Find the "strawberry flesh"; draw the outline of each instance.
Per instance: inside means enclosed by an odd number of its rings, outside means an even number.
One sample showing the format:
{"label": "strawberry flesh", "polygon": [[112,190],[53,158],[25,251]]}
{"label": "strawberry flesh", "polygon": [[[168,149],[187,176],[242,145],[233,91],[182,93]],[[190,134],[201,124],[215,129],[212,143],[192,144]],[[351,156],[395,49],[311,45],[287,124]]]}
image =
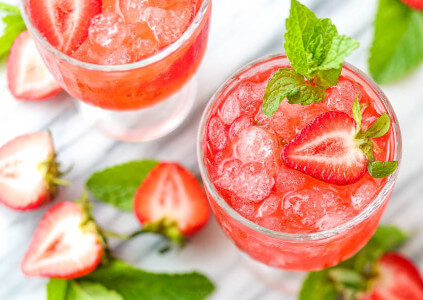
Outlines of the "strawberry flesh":
{"label": "strawberry flesh", "polygon": [[39,206],[51,196],[46,178],[39,169],[41,163],[54,159],[54,149],[51,137],[48,133],[42,132],[37,132],[20,136],[0,147],[0,202],[11,208],[18,210],[26,210],[33,209]]}
{"label": "strawberry flesh", "polygon": [[423,300],[423,278],[415,266],[408,259],[397,253],[387,253],[378,261],[378,277],[373,282],[370,292],[359,299],[376,300]]}
{"label": "strawberry flesh", "polygon": [[22,272],[27,276],[36,277],[48,277],[69,279],[79,277],[87,274],[93,271],[100,262],[103,251],[98,235],[94,228],[81,228],[81,224],[84,220],[84,215],[80,208],[73,202],[66,201],[57,204],[49,209],[40,222],[35,231],[27,251],[21,265]]}
{"label": "strawberry flesh", "polygon": [[88,29],[92,18],[101,12],[102,8],[102,0],[27,0],[32,21],[35,26],[41,34],[44,37],[56,48],[68,55],[73,54],[85,40],[88,36]]}
{"label": "strawberry flesh", "polygon": [[41,100],[52,97],[62,90],[61,88],[54,78],[49,72],[36,48],[35,43],[28,31],[23,31],[16,39],[11,49],[7,64],[7,73],[9,89],[15,98],[25,100]]}
{"label": "strawberry flesh", "polygon": [[177,222],[179,231],[184,235],[192,235],[205,225],[210,215],[210,210],[205,193],[195,177],[187,170],[175,163],[160,163],[152,170],[143,182],[138,189],[134,198],[134,212],[141,224],[151,223],[166,219]]}
{"label": "strawberry flesh", "polygon": [[338,111],[329,111],[319,116],[315,119],[298,134],[291,142],[286,145],[282,154],[282,158],[287,165],[306,174],[329,183],[340,185],[346,185],[356,182],[366,174],[367,158],[357,145],[355,141],[356,127],[356,123],[348,114]]}

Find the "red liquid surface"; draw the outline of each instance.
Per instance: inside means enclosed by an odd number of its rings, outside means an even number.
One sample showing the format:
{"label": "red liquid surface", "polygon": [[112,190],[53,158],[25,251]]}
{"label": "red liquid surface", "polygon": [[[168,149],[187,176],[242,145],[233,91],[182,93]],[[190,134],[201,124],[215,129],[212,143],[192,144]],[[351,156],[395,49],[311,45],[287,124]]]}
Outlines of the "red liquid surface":
{"label": "red liquid surface", "polygon": [[[158,61],[142,66],[123,67],[119,70],[97,70],[89,67],[72,64],[62,60],[38,43],[38,47],[49,69],[62,86],[74,97],[88,103],[105,109],[116,110],[135,110],[150,106],[166,99],[181,88],[193,75],[197,69],[205,52],[209,28],[211,5],[210,3],[203,19],[184,43],[179,47]],[[179,39],[189,27],[199,10],[203,1],[189,0],[178,1],[158,0],[109,0],[103,2],[103,11],[91,20],[88,37],[76,51],[71,56],[81,61],[101,65],[124,65],[139,61],[164,51]]]}
{"label": "red liquid surface", "polygon": [[[261,110],[262,100],[266,85],[272,74],[286,63],[275,58],[252,67],[233,81],[217,99],[206,126],[205,151],[205,164],[212,182],[219,193],[231,207],[244,217],[257,224],[275,231],[295,234],[306,233],[313,233],[331,229],[348,221],[357,215],[373,201],[385,185],[387,179],[374,179],[368,173],[356,183],[345,186],[338,186],[321,181],[286,166],[281,159],[281,152],[286,144],[311,121],[322,113],[335,110],[346,112],[352,116],[352,103],[359,92],[359,101],[363,106],[363,128],[370,126],[386,109],[373,90],[353,73],[345,68],[337,85],[327,90],[327,98],[322,102],[306,106],[291,104],[284,100],[276,113],[271,117],[265,116]],[[303,270],[318,269],[335,264],[353,254],[363,245],[375,230],[382,211],[377,211],[362,229],[354,228],[354,234],[350,233],[348,239],[339,237],[338,243],[342,241],[343,247],[336,249],[323,247],[320,243],[312,243],[307,246],[318,245],[320,249],[293,259],[292,254],[298,255],[306,249],[306,244],[292,243],[293,249],[289,249],[288,241],[269,240],[233,220],[213,201],[211,201],[215,214],[225,230],[239,247],[257,259],[269,264],[288,269]],[[393,158],[394,137],[392,127],[387,135],[374,140],[375,156],[382,161]]]}

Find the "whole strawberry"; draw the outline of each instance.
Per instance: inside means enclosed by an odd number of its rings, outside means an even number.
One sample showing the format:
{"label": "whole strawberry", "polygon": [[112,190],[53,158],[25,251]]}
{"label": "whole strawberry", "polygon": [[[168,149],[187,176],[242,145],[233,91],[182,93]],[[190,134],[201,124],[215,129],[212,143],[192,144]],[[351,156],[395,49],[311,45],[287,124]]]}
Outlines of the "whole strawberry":
{"label": "whole strawberry", "polygon": [[9,207],[16,210],[29,210],[39,207],[42,203],[51,199],[57,189],[57,185],[64,182],[58,179],[60,173],[58,164],[55,159],[55,153],[52,139],[49,133],[43,132],[36,132],[17,137],[0,147],[0,202]]}

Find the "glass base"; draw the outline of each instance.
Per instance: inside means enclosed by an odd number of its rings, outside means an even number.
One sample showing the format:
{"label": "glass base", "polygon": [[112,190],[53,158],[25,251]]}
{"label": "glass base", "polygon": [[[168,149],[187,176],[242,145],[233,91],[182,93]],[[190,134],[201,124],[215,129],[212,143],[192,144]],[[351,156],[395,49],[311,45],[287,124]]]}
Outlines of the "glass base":
{"label": "glass base", "polygon": [[238,251],[240,259],[242,263],[251,274],[255,277],[262,283],[270,289],[279,291],[287,295],[297,295],[301,289],[302,283],[306,275],[306,272],[287,271],[277,268],[266,265],[253,259],[247,254],[241,251]]}
{"label": "glass base", "polygon": [[81,101],[78,101],[78,110],[83,117],[88,123],[107,135],[117,140],[128,142],[140,142],[153,140],[166,135],[178,127],[185,119],[191,110],[196,96],[197,88],[197,81],[195,75],[191,80],[182,87],[179,91],[163,101],[151,107],[141,109],[132,111],[119,111],[107,110],[92,106]]}

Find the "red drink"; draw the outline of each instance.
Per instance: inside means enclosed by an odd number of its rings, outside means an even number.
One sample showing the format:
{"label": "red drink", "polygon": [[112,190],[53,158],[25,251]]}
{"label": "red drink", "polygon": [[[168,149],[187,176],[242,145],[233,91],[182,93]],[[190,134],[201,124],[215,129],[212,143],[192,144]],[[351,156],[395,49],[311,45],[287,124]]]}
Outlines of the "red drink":
{"label": "red drink", "polygon": [[[198,1],[194,0],[176,1],[143,1],[127,0],[123,1],[113,0],[104,1],[99,13],[89,20],[90,27],[85,29],[88,34],[79,48],[66,54],[53,47],[54,41],[47,42],[43,31],[38,24],[45,16],[41,17],[33,11],[39,3],[34,0],[26,0],[23,15],[28,28],[36,41],[37,47],[47,66],[61,86],[74,97],[93,106],[107,110],[132,112],[138,110],[147,114],[129,117],[144,123],[136,126],[132,123],[116,129],[127,120],[127,116],[119,118],[115,117],[110,121],[110,114],[101,116],[97,113],[90,113],[93,119],[99,119],[101,128],[103,123],[111,124],[112,130],[104,129],[117,138],[127,140],[146,140],[160,136],[174,129],[185,117],[190,106],[195,95],[195,88],[191,88],[192,92],[179,95],[183,88],[187,86],[198,68],[206,49],[209,28],[211,8],[211,0]],[[152,112],[144,110],[158,104],[163,106]],[[53,6],[57,1],[49,1]]]}
{"label": "red drink", "polygon": [[397,159],[400,155],[400,136],[397,121],[390,105],[378,87],[362,73],[349,65],[345,65],[337,85],[328,89],[326,99],[320,103],[303,106],[283,101],[278,110],[271,118],[260,112],[265,88],[272,74],[280,68],[290,66],[285,55],[264,59],[245,68],[231,79],[216,93],[204,115],[200,135],[200,166],[212,208],[225,233],[231,237],[238,247],[257,260],[269,265],[290,270],[315,270],[334,265],[356,253],[368,240],[375,231],[393,188],[396,173],[388,178],[376,179],[367,174],[354,184],[339,186],[318,180],[285,165],[281,158],[281,152],[286,144],[315,118],[328,111],[342,111],[352,116],[352,106],[357,94],[363,107],[362,125],[365,130],[384,112],[388,113],[392,124],[388,134],[374,140],[376,158],[383,161]]}

